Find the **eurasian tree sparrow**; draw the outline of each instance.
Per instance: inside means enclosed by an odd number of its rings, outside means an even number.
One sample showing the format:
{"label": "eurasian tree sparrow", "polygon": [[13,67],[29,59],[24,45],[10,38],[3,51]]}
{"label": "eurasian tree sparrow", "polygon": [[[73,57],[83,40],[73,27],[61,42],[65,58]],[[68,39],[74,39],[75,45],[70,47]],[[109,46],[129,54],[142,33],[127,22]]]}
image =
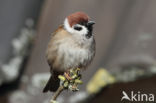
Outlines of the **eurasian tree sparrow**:
{"label": "eurasian tree sparrow", "polygon": [[67,16],[67,18],[65,20],[63,25],[62,25],[52,34],[51,39],[48,45],[47,51],[46,52],[46,56],[49,66],[50,66],[51,76],[44,89],[43,88],[43,92],[52,91],[54,91],[53,92],[57,90],[60,84],[60,80],[58,79],[58,75],[63,74],[64,72],[68,73],[69,70],[77,68],[84,69],[91,63],[95,54],[95,44],[94,35],[92,34],[93,24],[95,24],[95,22],[89,20],[89,19],[88,15],[82,12],[77,12]]}

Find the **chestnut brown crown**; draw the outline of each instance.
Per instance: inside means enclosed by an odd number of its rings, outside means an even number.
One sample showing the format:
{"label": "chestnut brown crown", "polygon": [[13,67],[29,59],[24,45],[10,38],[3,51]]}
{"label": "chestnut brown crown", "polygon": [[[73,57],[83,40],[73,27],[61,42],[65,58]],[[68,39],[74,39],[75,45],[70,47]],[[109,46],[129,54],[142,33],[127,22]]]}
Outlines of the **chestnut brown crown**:
{"label": "chestnut brown crown", "polygon": [[89,16],[83,12],[77,12],[75,13],[74,13],[68,16],[67,17],[69,24],[71,27],[76,24],[78,24],[84,22],[88,22],[89,20]]}

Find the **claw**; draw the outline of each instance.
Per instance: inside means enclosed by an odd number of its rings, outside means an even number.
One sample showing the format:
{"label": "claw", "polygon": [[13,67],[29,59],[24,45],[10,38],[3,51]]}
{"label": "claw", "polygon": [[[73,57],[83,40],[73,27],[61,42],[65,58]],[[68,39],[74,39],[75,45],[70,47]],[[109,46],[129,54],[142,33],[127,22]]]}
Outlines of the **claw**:
{"label": "claw", "polygon": [[70,74],[65,72],[64,74],[65,76],[68,80],[72,80],[72,78],[68,75]]}
{"label": "claw", "polygon": [[79,89],[78,90],[78,85],[83,83],[81,80],[80,68],[75,68],[77,69],[71,69],[65,72],[64,71],[64,75],[59,75],[58,77],[61,81],[63,87],[67,89],[67,88],[71,90],[72,91],[78,91]]}

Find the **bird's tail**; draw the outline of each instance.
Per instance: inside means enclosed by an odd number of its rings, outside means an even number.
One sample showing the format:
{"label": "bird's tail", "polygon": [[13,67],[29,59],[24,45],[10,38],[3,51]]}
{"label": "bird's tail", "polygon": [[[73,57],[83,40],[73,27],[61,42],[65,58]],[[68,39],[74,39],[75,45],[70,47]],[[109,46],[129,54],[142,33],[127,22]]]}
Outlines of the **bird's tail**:
{"label": "bird's tail", "polygon": [[46,85],[43,90],[43,93],[45,93],[49,91],[54,92],[58,89],[60,84],[60,80],[59,79],[52,76],[51,76],[48,81]]}

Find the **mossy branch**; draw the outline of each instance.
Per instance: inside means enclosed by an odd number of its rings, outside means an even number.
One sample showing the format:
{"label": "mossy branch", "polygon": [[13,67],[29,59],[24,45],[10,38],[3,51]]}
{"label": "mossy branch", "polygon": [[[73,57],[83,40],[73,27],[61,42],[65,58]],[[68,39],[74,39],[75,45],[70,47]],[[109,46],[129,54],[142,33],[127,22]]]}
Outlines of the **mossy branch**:
{"label": "mossy branch", "polygon": [[80,80],[81,78],[80,69],[78,68],[74,69],[72,69],[68,72],[65,72],[64,75],[59,75],[58,78],[59,78],[61,83],[60,82],[60,87],[58,89],[54,94],[52,98],[51,103],[58,103],[56,100],[59,95],[60,95],[63,90],[68,89],[72,91],[78,91],[79,90],[78,87],[79,84],[82,84],[82,81]]}

